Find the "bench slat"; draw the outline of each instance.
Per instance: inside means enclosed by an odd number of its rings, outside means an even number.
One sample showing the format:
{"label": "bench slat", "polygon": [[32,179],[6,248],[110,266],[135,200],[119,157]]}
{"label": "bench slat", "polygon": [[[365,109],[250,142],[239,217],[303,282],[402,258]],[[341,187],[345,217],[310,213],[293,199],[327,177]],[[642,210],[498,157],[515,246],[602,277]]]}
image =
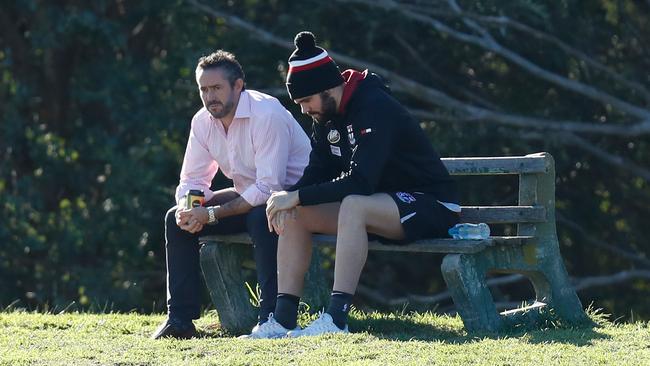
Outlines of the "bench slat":
{"label": "bench slat", "polygon": [[542,156],[531,155],[527,156],[501,157],[443,158],[441,159],[444,164],[451,175],[491,175],[514,174],[537,173],[546,173],[549,168],[549,163],[548,159]]}
{"label": "bench slat", "polygon": [[[429,239],[420,240],[406,245],[401,245],[383,244],[376,241],[369,242],[369,250],[386,251],[413,252],[446,253],[477,253],[489,246],[498,245],[509,245],[516,246],[526,244],[535,238],[531,236],[497,236],[482,240]],[[211,236],[204,236],[199,239],[200,243],[213,242],[225,242],[243,244],[252,244],[250,236],[244,233],[239,234]],[[326,235],[314,235],[313,239],[313,243],[318,246],[323,246],[334,247],[336,243],[334,236]]]}
{"label": "bench slat", "polygon": [[391,245],[383,244],[376,242],[369,242],[369,250],[385,251],[408,252],[448,253],[476,253],[481,251],[487,247],[497,245],[503,245],[520,246],[533,240],[533,236],[509,236],[507,237],[493,237],[483,240],[466,240],[444,239],[431,239],[421,240],[405,245]]}
{"label": "bench slat", "polygon": [[519,223],[533,223],[546,221],[546,209],[542,206],[462,206],[461,222],[475,223],[484,222],[490,224]]}

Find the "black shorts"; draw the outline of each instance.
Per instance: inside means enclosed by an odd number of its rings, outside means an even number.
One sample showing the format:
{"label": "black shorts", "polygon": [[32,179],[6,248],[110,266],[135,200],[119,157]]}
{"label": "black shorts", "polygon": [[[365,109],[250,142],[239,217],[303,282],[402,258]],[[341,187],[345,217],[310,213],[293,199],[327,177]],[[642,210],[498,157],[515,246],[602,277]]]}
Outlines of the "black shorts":
{"label": "black shorts", "polygon": [[[406,243],[425,238],[449,238],[448,229],[452,227],[460,221],[460,214],[452,211],[438,202],[437,198],[430,194],[418,192],[393,192],[387,194],[396,202],[399,212],[404,232],[406,236],[404,240],[396,241],[389,241],[392,243]],[[386,240],[380,237],[380,241],[386,241]]]}

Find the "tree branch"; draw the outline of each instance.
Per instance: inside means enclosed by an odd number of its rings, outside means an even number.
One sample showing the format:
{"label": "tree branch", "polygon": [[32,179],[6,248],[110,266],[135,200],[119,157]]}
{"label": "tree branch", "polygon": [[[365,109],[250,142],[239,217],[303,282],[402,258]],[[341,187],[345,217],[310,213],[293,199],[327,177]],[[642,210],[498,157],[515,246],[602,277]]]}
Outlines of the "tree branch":
{"label": "tree branch", "polygon": [[491,38],[483,38],[460,32],[433,18],[409,10],[399,6],[394,0],[337,0],[340,2],[359,3],[394,11],[398,11],[408,18],[412,19],[431,26],[436,30],[460,41],[468,43],[493,52],[514,63],[538,78],[548,81],[565,89],[570,90],[589,97],[605,104],[609,104],[630,115],[643,119],[650,119],[650,110],[633,105],[610,94],[599,90],[589,85],[561,76],[556,73],[549,71],[530,61]]}
{"label": "tree branch", "polygon": [[[488,26],[509,27],[517,30],[554,45],[568,54],[583,61],[594,69],[604,73],[609,77],[626,87],[639,93],[645,98],[646,102],[650,102],[650,91],[642,84],[621,76],[620,72],[615,71],[581,51],[553,36],[512,19],[506,16],[488,16],[480,15],[465,11],[461,16],[467,18],[473,19]],[[417,12],[448,18],[459,18],[458,12],[427,9],[406,4],[405,8]]]}
{"label": "tree branch", "polygon": [[469,100],[474,102],[486,108],[495,110],[499,107],[470,91],[463,88],[461,88],[450,82],[432,69],[422,58],[418,52],[403,38],[398,34],[394,34],[393,38],[404,48],[417,64],[435,80],[441,81],[446,83],[446,87],[457,93],[461,94]]}
{"label": "tree branch", "polygon": [[276,45],[286,49],[292,50],[294,46],[292,42],[282,38],[278,37],[273,34],[258,27],[251,23],[231,14],[216,10],[195,0],[184,0],[196,8],[204,12],[212,15],[216,17],[224,18],[235,27],[244,29],[257,36],[260,41]]}
{"label": "tree branch", "polygon": [[609,77],[626,87],[634,90],[640,93],[647,102],[650,102],[650,91],[643,85],[628,79],[621,76],[620,72],[615,71],[594,59],[583,52],[571,46],[559,39],[544,32],[535,29],[525,24],[516,21],[504,16],[496,17],[484,17],[465,14],[465,16],[470,16],[480,21],[493,23],[501,26],[505,25],[531,35],[537,38],[553,44],[568,54],[577,58],[583,61],[594,69],[604,73]]}
{"label": "tree branch", "polygon": [[650,270],[626,270],[611,275],[597,276],[579,278],[574,281],[574,290],[579,291],[594,287],[606,286],[613,285],[639,279],[650,279]]}
{"label": "tree branch", "polygon": [[[412,294],[410,294],[404,297],[394,298],[386,298],[381,293],[366,286],[359,284],[356,292],[380,304],[388,306],[396,306],[411,302],[418,303],[437,303],[451,299],[451,293],[447,290],[434,295],[427,296]],[[526,278],[519,274],[511,275],[488,279],[486,282],[487,286],[490,287],[518,282]]]}
{"label": "tree branch", "polygon": [[[456,99],[439,90],[428,87],[377,65],[329,50],[329,54],[342,63],[361,68],[368,68],[384,76],[392,81],[391,86],[393,90],[404,92],[424,102],[442,107],[451,109],[463,114],[461,118],[467,121],[489,121],[511,126],[531,128],[539,130],[549,130],[566,131],[627,137],[643,135],[650,133],[650,119],[631,125],[622,126],[606,125],[599,125],[575,121],[558,121],[501,113],[467,104]],[[240,27],[258,36],[257,40],[273,44],[291,50],[295,48],[293,44],[233,15],[212,9],[194,0],[185,0],[199,9],[215,16],[224,18],[235,26]]]}
{"label": "tree branch", "polygon": [[635,252],[625,249],[618,245],[613,245],[605,242],[593,236],[588,234],[584,228],[575,222],[567,218],[556,210],[556,217],[557,221],[580,234],[584,240],[591,244],[604,249],[612,253],[642,265],[650,269],[650,260],[647,259],[645,253]]}
{"label": "tree branch", "polygon": [[[568,120],[551,120],[497,112],[474,107],[470,105],[459,102],[464,106],[466,110],[455,109],[456,111],[467,112],[463,115],[455,115],[446,119],[450,122],[476,122],[489,121],[509,126],[537,130],[550,130],[564,132],[585,133],[624,137],[632,137],[650,133],[650,120],[638,123],[631,126],[600,125]],[[435,114],[425,110],[418,109],[413,112],[421,118],[428,118],[433,119],[435,115],[440,118],[440,114]]]}
{"label": "tree branch", "polygon": [[618,155],[612,154],[598,147],[586,140],[573,134],[566,134],[563,138],[567,139],[578,147],[594,155],[599,157],[603,160],[614,166],[620,167],[633,173],[643,178],[647,181],[650,181],[650,170],[636,164]]}
{"label": "tree branch", "polygon": [[471,18],[463,16],[464,11],[460,7],[455,0],[447,0],[447,2],[454,13],[461,17],[462,21],[470,28],[476,31],[486,40],[490,42],[496,42],[487,30],[479,25],[474,21]]}
{"label": "tree branch", "polygon": [[608,152],[598,147],[587,140],[577,136],[569,132],[566,132],[561,134],[545,135],[535,132],[529,132],[518,135],[519,138],[530,140],[544,140],[542,141],[552,140],[563,144],[577,147],[582,149],[599,158],[604,162],[613,166],[614,167],[625,170],[643,178],[647,181],[650,181],[650,170],[636,164],[620,156]]}
{"label": "tree branch", "polygon": [[[595,287],[609,286],[638,279],[650,279],[650,270],[627,270],[609,275],[584,277],[571,279],[573,286],[576,291],[580,291]],[[444,291],[434,295],[429,296],[413,295],[411,294],[404,297],[394,298],[387,298],[375,290],[360,284],[357,289],[358,293],[383,306],[400,306],[408,303],[431,304],[436,304],[451,299],[451,295],[449,291]],[[486,281],[488,287],[519,282],[527,278],[524,275],[514,274],[512,275],[490,279]],[[509,307],[513,307],[519,306],[521,302],[511,303]]]}

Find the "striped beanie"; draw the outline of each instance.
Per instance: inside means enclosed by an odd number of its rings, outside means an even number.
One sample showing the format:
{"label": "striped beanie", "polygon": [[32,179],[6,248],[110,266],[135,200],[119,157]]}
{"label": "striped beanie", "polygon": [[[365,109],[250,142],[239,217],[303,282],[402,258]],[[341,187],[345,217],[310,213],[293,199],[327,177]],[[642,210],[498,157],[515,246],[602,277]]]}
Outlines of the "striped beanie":
{"label": "striped beanie", "polygon": [[289,95],[293,100],[316,94],[344,83],[344,80],[335,62],[322,47],[316,47],[314,34],[304,31],[297,34],[294,41],[296,49],[289,58],[289,67],[286,84]]}

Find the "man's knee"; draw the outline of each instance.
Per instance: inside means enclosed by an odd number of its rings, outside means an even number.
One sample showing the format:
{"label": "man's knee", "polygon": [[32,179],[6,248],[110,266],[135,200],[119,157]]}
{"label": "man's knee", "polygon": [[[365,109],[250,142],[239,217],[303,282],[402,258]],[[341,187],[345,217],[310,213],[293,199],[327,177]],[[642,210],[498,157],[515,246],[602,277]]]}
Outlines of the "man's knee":
{"label": "man's knee", "polygon": [[256,230],[260,228],[267,228],[266,209],[265,211],[266,206],[262,205],[262,206],[253,207],[248,213],[246,218],[248,230]]}
{"label": "man's knee", "polygon": [[170,244],[170,239],[173,244],[176,241],[172,238],[178,238],[176,237],[184,231],[177,225],[176,220],[176,214],[177,206],[174,206],[167,211],[165,217],[165,237],[167,244]]}
{"label": "man's knee", "polygon": [[176,214],[177,206],[173,206],[173,207],[169,209],[166,213],[165,218],[165,224],[168,229],[170,225],[177,226],[175,214]]}
{"label": "man's knee", "polygon": [[258,206],[251,209],[246,216],[247,231],[251,236],[255,245],[276,245],[277,241],[277,236],[273,233],[269,232],[266,215],[265,206]]}
{"label": "man's knee", "polygon": [[343,223],[348,222],[351,220],[355,221],[365,219],[364,213],[367,202],[368,196],[356,195],[348,195],[342,200],[339,212],[339,223]]}

